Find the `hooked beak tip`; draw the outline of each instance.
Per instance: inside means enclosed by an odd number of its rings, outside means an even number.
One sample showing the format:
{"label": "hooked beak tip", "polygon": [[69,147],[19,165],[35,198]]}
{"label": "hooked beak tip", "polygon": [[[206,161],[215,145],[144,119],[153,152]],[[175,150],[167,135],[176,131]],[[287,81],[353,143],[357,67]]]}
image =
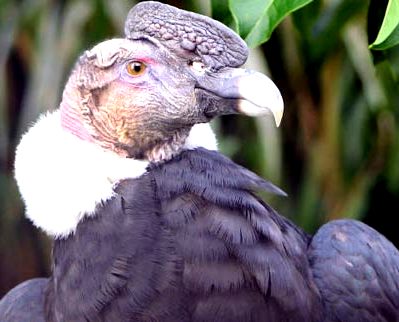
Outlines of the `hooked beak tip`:
{"label": "hooked beak tip", "polygon": [[277,128],[280,124],[283,116],[284,108],[284,103],[280,91],[271,79],[260,73],[254,72],[246,76],[239,80],[239,91],[241,98],[238,105],[239,112],[249,116],[260,116],[272,114],[274,118]]}
{"label": "hooked beak tip", "polygon": [[283,115],[283,112],[279,113],[272,114],[274,115],[274,119],[275,121],[276,127],[279,127],[281,123]]}

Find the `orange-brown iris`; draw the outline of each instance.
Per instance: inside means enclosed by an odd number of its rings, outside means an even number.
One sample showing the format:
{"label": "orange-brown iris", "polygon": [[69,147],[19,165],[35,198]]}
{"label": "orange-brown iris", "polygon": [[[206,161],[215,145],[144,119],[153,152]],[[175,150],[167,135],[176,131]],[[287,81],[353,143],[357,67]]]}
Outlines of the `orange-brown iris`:
{"label": "orange-brown iris", "polygon": [[146,69],[146,65],[143,63],[139,61],[131,61],[133,62],[129,62],[126,67],[127,68],[127,72],[132,76],[138,76],[142,75],[145,71]]}

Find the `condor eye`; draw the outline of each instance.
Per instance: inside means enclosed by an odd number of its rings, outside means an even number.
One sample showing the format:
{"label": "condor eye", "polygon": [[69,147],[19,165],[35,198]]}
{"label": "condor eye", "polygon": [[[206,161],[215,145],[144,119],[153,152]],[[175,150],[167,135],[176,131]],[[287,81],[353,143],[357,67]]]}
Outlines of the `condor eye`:
{"label": "condor eye", "polygon": [[146,65],[143,63],[139,61],[134,61],[127,63],[126,68],[126,69],[129,75],[136,77],[141,75],[145,72],[146,68]]}

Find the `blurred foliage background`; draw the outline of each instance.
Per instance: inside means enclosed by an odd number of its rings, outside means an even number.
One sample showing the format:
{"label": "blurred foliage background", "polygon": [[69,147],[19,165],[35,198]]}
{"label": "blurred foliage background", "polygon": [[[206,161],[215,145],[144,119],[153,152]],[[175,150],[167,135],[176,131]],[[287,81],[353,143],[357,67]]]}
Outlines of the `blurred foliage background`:
{"label": "blurred foliage background", "polygon": [[[388,4],[388,0],[267,0],[212,0],[173,0],[164,2],[186,9],[213,16],[234,28],[253,46],[264,43],[252,51],[247,66],[269,73],[283,93],[286,109],[281,128],[276,130],[270,118],[253,119],[237,116],[224,117],[213,124],[220,137],[220,149],[235,160],[281,186],[290,195],[286,198],[273,198],[265,196],[280,212],[311,233],[328,220],[345,217],[362,220],[380,231],[398,246],[399,236],[395,221],[399,206],[399,93],[398,89],[399,49],[391,44],[378,51],[369,49],[369,45],[376,39]],[[49,274],[50,241],[23,217],[23,207],[13,177],[13,162],[15,148],[21,135],[40,113],[58,106],[63,85],[73,64],[80,52],[104,39],[123,35],[123,25],[127,12],[136,2],[129,0],[0,0],[0,296],[22,280]],[[277,24],[269,40],[264,42]],[[274,19],[264,19],[266,14]],[[296,12],[283,16],[300,7]],[[285,14],[279,15],[281,9]]]}

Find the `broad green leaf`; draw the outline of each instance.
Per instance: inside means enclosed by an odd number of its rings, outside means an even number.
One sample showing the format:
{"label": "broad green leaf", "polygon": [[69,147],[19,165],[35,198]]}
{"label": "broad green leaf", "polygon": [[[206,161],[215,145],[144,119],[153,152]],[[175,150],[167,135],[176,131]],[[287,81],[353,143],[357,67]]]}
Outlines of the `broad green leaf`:
{"label": "broad green leaf", "polygon": [[250,47],[255,47],[267,41],[270,37],[272,32],[281,21],[285,17],[292,12],[304,6],[313,0],[253,0],[249,1],[243,0],[229,0],[230,9],[237,26],[237,30]]}
{"label": "broad green leaf", "polygon": [[234,19],[237,25],[237,31],[241,37],[245,38],[250,32],[254,28],[258,21],[262,19],[263,15],[267,14],[268,9],[270,6],[273,0],[253,0],[249,1],[241,0],[229,0],[229,6],[232,13]]}
{"label": "broad green leaf", "polygon": [[371,49],[378,50],[385,50],[390,48],[393,47],[399,43],[399,24],[398,24],[389,36],[382,42],[378,44],[374,43],[371,45],[370,46]]}
{"label": "broad green leaf", "polygon": [[378,50],[384,50],[394,46],[399,43],[399,0],[389,0],[383,21],[380,29],[376,39],[370,46],[371,49]]}

